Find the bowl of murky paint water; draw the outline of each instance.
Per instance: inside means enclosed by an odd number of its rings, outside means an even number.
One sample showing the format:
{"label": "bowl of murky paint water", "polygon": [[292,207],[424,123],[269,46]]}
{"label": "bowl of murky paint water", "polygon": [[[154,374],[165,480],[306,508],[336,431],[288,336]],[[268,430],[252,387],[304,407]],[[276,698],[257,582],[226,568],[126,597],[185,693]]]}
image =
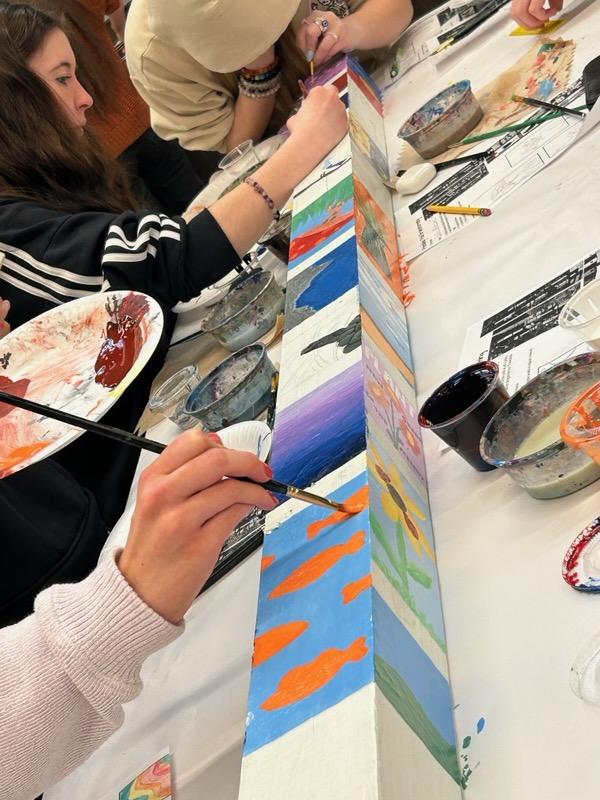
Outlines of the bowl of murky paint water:
{"label": "bowl of murky paint water", "polygon": [[450,86],[431,99],[409,117],[398,131],[398,137],[410,144],[424,159],[432,158],[443,152],[449,145],[457,142],[469,133],[482,118],[483,112],[480,105],[472,91],[470,81],[464,80]]}
{"label": "bowl of murky paint water", "polygon": [[248,276],[235,285],[215,307],[203,326],[204,331],[212,334],[223,347],[233,352],[255,342],[270,331],[275,326],[278,316],[284,309],[284,296],[272,273],[267,271],[259,271]]}
{"label": "bowl of murky paint water", "polygon": [[590,484],[600,478],[600,466],[584,453],[568,447],[561,439],[560,427],[563,416],[576,398],[588,388],[600,380],[600,353],[589,352],[569,359],[540,374],[522,387],[503,405],[490,421],[483,433],[480,447],[482,458],[490,464],[502,469],[532,496],[539,499],[548,499],[568,495]]}
{"label": "bowl of murky paint water", "polygon": [[276,370],[262,344],[254,344],[235,353],[220,364],[200,382],[188,397],[184,409],[186,413],[201,421],[206,430],[215,431],[235,423],[255,418],[268,407],[272,399],[272,380]]}

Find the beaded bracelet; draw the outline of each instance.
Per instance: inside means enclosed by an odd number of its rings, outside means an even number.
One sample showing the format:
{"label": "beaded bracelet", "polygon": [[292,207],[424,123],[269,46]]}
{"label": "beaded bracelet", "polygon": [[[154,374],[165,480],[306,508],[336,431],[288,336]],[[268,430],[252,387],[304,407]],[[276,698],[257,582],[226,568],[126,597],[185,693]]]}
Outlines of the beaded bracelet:
{"label": "beaded bracelet", "polygon": [[274,94],[279,90],[281,84],[280,75],[281,69],[277,58],[267,66],[257,69],[242,68],[238,73],[238,86],[240,94],[256,99],[265,98]]}
{"label": "beaded bracelet", "polygon": [[272,212],[274,221],[277,222],[280,220],[280,212],[276,209],[274,201],[260,184],[255,180],[249,177],[244,179],[244,183],[245,183],[262,197]]}

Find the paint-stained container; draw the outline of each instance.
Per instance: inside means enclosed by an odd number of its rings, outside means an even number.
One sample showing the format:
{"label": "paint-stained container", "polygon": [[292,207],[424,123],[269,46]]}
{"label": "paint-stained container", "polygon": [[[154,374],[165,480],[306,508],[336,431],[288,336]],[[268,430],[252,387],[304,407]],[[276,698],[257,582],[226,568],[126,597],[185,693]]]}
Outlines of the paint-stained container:
{"label": "paint-stained container", "polygon": [[430,159],[442,153],[449,145],[459,141],[464,137],[476,126],[484,114],[480,105],[472,91],[470,81],[464,80],[450,86],[435,96],[410,116],[398,131],[398,137],[410,144],[423,159]]}
{"label": "paint-stained container", "polygon": [[268,407],[272,399],[272,379],[276,371],[266,352],[266,348],[261,344],[255,344],[238,351],[217,366],[189,395],[183,411],[201,421],[206,430],[215,431],[234,423],[255,418]]}
{"label": "paint-stained container", "polygon": [[583,452],[567,446],[561,438],[560,427],[565,411],[582,392],[600,380],[600,353],[588,352],[565,361],[534,378],[517,391],[492,418],[485,430],[481,442],[481,455],[489,463],[502,469],[532,496],[539,499],[548,499],[568,495],[596,481],[600,476],[600,466]]}
{"label": "paint-stained container", "polygon": [[223,347],[233,352],[255,342],[267,333],[275,326],[278,314],[282,313],[284,306],[284,295],[271,272],[261,271],[250,275],[235,286],[229,292],[215,307],[211,315],[205,322],[203,327],[204,331],[212,334]]}

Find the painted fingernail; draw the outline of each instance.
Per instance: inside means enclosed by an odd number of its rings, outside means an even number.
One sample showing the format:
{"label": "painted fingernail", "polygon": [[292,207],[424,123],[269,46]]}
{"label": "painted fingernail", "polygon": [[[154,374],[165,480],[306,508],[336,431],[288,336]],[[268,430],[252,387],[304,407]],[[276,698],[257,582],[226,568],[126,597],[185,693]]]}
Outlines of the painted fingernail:
{"label": "painted fingernail", "polygon": [[210,433],[206,434],[207,438],[214,442],[215,443],[223,447],[223,443],[221,439],[218,434],[214,433]]}
{"label": "painted fingernail", "polygon": [[265,474],[269,479],[273,477],[273,471],[271,467],[267,464],[265,464],[267,463],[263,464],[263,467]]}
{"label": "painted fingernail", "polygon": [[273,507],[273,509],[279,505],[280,501],[278,497],[274,494],[270,492],[269,493],[269,494],[273,502],[272,509]]}
{"label": "painted fingernail", "polygon": [[310,50],[306,52],[306,60],[309,62],[313,60],[314,58],[314,51],[312,50]]}

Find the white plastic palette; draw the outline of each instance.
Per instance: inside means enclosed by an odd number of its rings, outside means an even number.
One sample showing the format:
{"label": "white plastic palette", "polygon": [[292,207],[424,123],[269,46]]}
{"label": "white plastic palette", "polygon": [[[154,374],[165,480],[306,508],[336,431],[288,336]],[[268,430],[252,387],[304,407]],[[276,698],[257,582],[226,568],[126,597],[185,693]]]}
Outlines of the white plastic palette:
{"label": "white plastic palette", "polygon": [[564,580],[573,588],[579,591],[593,593],[600,593],[600,535],[600,516],[591,522],[577,537],[570,546],[563,560],[562,573]]}

